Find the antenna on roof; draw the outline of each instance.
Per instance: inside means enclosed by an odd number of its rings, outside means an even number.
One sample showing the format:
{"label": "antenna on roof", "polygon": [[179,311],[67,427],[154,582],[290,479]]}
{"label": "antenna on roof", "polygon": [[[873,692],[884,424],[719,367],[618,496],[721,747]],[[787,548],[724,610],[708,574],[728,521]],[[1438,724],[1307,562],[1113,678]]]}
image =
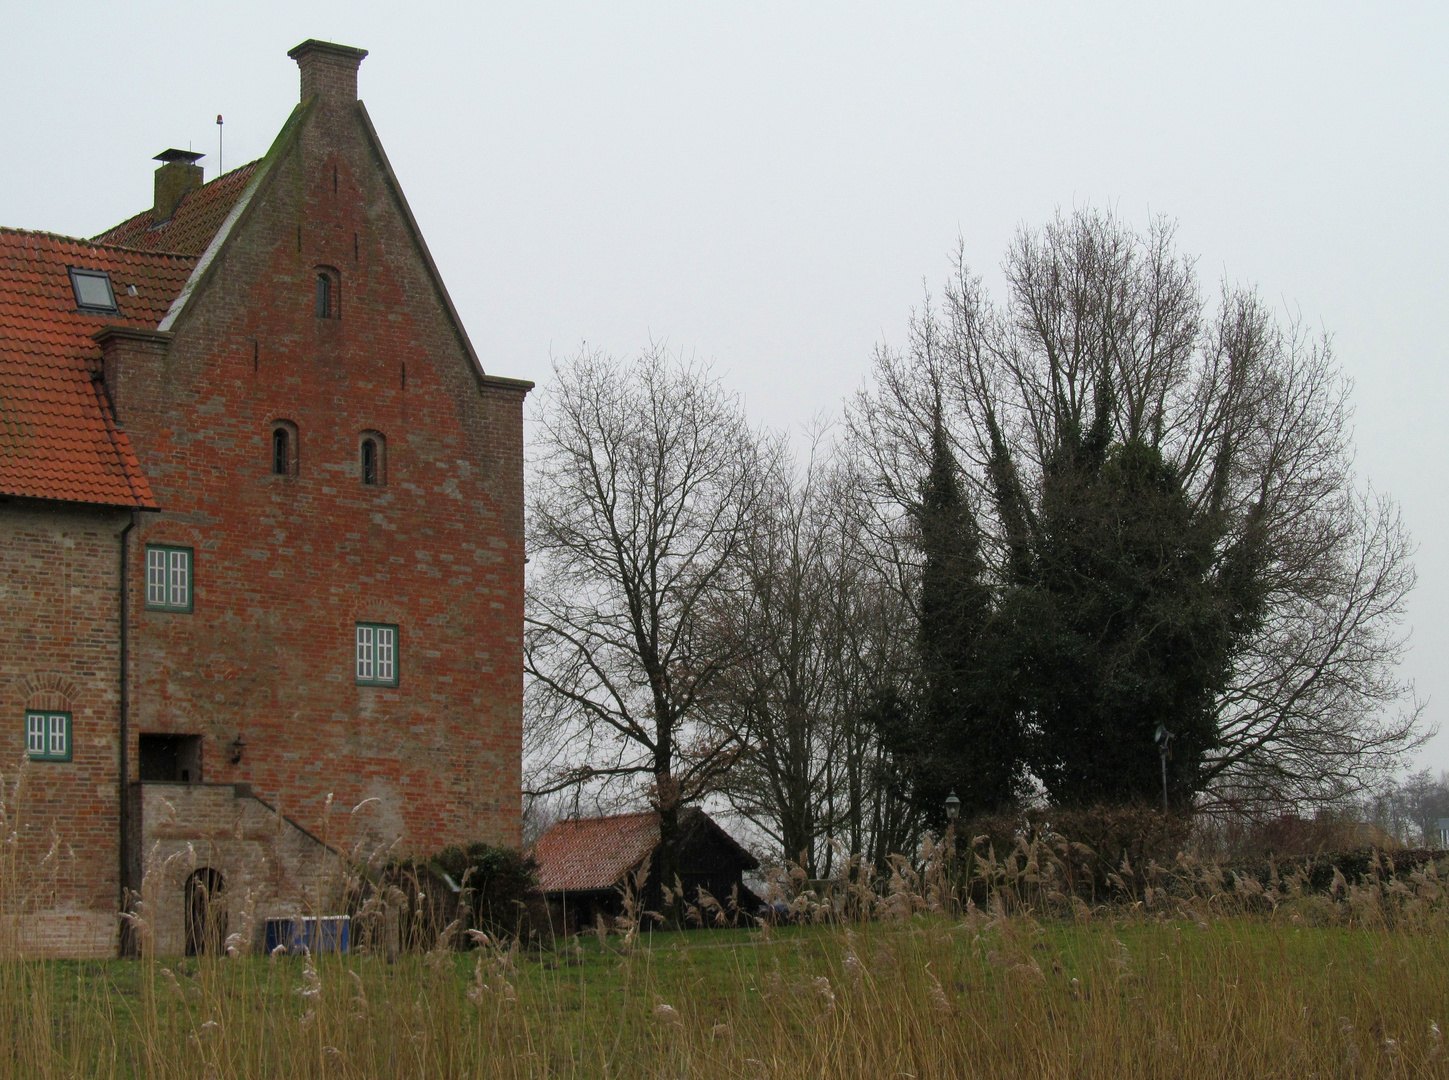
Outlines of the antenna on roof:
{"label": "antenna on roof", "polygon": [[216,118],[216,123],[218,127],[218,177],[224,173],[224,160],[222,155],[223,137],[223,117],[219,113]]}

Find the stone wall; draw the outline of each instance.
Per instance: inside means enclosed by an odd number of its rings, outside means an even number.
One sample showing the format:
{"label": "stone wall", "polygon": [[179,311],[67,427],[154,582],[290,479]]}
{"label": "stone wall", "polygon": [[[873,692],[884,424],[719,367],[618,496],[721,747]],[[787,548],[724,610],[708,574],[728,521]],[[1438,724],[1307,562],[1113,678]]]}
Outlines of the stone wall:
{"label": "stone wall", "polygon": [[[140,891],[138,948],[150,947],[160,956],[180,955],[186,950],[187,884],[198,870],[219,873],[222,883],[218,908],[225,912],[227,934],[243,952],[261,952],[267,918],[344,913],[345,864],[333,849],[295,824],[285,814],[232,785],[147,783],[135,785],[135,801],[139,811],[138,852]],[[346,813],[339,815],[339,831],[346,828]]]}

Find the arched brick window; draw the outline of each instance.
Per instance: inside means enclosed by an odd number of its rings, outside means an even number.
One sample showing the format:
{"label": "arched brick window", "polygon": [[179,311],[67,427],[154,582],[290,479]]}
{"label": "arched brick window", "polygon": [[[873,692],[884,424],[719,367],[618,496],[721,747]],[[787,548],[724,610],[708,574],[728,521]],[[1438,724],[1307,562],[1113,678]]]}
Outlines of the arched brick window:
{"label": "arched brick window", "polygon": [[384,486],[386,482],[386,441],[382,433],[370,430],[360,433],[359,452],[359,477],[364,486]]}
{"label": "arched brick window", "polygon": [[340,279],[337,269],[323,266],[315,268],[315,316],[320,319],[335,319],[340,317]]}
{"label": "arched brick window", "polygon": [[293,477],[297,475],[299,459],[298,432],[296,425],[287,420],[276,420],[271,424],[270,443],[270,470],[273,475]]}

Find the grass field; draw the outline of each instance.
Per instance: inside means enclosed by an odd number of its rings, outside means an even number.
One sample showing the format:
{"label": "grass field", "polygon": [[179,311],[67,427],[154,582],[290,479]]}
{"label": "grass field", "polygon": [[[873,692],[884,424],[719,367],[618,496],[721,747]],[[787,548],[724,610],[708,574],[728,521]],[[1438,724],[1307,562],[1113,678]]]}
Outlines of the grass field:
{"label": "grass field", "polygon": [[1449,1077],[1442,1032],[1449,1020],[1449,940],[1441,926],[1336,925],[1298,915],[1152,916],[1059,921],[971,912],[960,918],[931,912],[895,922],[648,934],[635,939],[585,937],[552,951],[480,950],[404,956],[392,964],[374,957],[240,957],[181,961],[11,962],[0,977],[3,1027],[0,1074],[19,1077],[912,1077]]}
{"label": "grass field", "polygon": [[[1092,869],[1093,850],[1044,833],[997,859],[993,847],[960,860],[943,844],[874,876],[853,859],[819,896],[797,869],[771,885],[797,922],[789,925],[641,934],[632,895],[617,929],[526,948],[485,939],[465,952],[451,927],[430,952],[381,949],[366,929],[392,901],[379,886],[358,912],[359,952],[344,956],[247,955],[250,931],[233,932],[226,953],[182,961],[151,955],[144,903],[134,926],[144,954],[135,960],[68,962],[25,959],[20,941],[0,937],[0,1080],[67,1078],[461,1078],[465,1077],[774,1078],[1212,1078],[1449,1077],[1449,892],[1441,865],[1404,858],[1404,872],[1374,854],[1357,881],[1304,866],[1254,877],[1182,854],[1171,867],[1119,865],[1104,876]],[[11,847],[0,863],[0,915],[24,912],[39,892]]]}

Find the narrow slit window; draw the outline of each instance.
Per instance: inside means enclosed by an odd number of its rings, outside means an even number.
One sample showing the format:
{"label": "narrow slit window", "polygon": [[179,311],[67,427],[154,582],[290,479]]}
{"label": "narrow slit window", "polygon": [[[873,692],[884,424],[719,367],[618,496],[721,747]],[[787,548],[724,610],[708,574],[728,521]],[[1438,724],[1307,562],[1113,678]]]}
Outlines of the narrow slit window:
{"label": "narrow slit window", "polygon": [[326,319],[331,317],[332,307],[332,282],[330,276],[325,273],[319,273],[316,278],[316,317],[320,319]]}
{"label": "narrow slit window", "polygon": [[381,432],[374,430],[365,430],[359,433],[358,454],[358,477],[364,486],[385,486],[387,482],[387,446],[385,437]]}
{"label": "narrow slit window", "polygon": [[275,420],[271,422],[270,445],[270,470],[273,475],[284,476],[298,476],[299,453],[300,449],[299,434],[296,425],[287,420]]}
{"label": "narrow slit window", "polygon": [[362,481],[364,485],[374,486],[378,483],[377,462],[377,445],[374,439],[368,438],[363,440],[361,448],[361,459]]}

